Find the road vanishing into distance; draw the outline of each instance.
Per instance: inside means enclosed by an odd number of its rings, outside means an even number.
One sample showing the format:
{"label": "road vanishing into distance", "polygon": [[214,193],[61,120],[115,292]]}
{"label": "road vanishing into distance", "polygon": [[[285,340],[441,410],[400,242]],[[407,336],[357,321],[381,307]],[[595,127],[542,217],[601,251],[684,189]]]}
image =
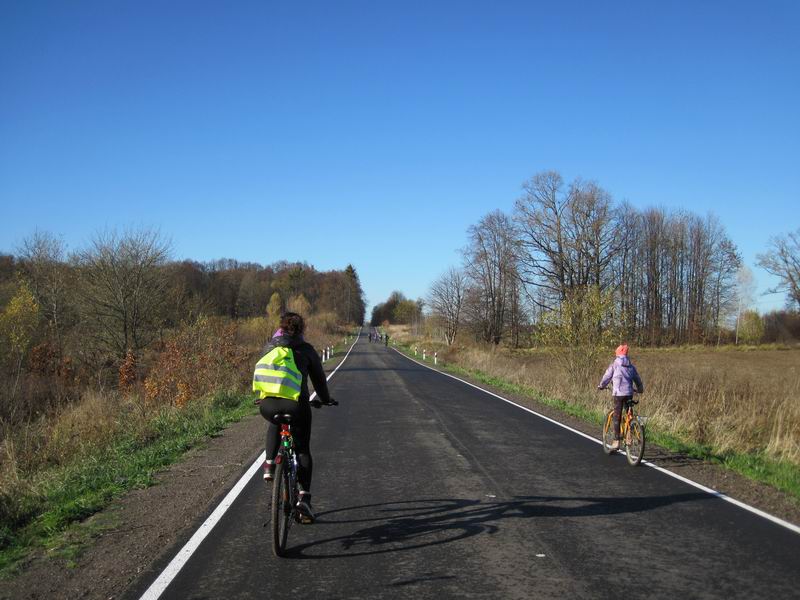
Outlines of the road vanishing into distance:
{"label": "road vanishing into distance", "polygon": [[[312,492],[318,520],[313,526],[293,525],[289,537],[289,556],[280,560],[272,555],[268,519],[269,490],[259,470],[160,597],[169,599],[394,598],[800,598],[800,535],[651,468],[628,466],[623,455],[606,457],[598,444],[466,384],[425,367],[384,346],[369,343],[364,332],[328,385],[341,406],[314,411],[312,445],[315,467]],[[151,582],[144,580],[131,598],[139,597]]]}

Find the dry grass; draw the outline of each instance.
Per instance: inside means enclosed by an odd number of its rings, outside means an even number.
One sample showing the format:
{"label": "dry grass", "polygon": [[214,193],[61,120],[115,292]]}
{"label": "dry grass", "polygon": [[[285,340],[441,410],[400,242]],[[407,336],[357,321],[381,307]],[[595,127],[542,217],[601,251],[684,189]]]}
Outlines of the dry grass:
{"label": "dry grass", "polygon": [[[632,351],[631,358],[642,376],[646,392],[640,399],[639,413],[648,416],[653,427],[692,443],[708,446],[719,452],[732,451],[765,454],[771,458],[788,460],[800,465],[800,349],[717,349],[695,347]],[[536,390],[546,396],[563,400],[595,412],[602,412],[611,404],[609,395],[596,392],[595,388],[607,364],[597,364],[596,379],[577,380],[562,368],[551,352],[536,349],[512,351],[504,348],[464,346],[449,349],[434,342],[411,337],[405,328],[393,327],[390,333],[401,342],[438,350],[440,359],[467,369],[476,370],[517,385]],[[609,351],[608,363],[614,355]]]}
{"label": "dry grass", "polygon": [[686,434],[694,441],[712,446],[721,451],[764,452],[773,458],[786,459],[800,465],[800,350],[755,350],[743,352],[706,350],[691,350],[684,352],[649,350],[632,357],[645,378],[647,394],[643,397],[642,409],[650,412],[654,424],[667,431]]}
{"label": "dry grass", "polygon": [[7,427],[2,433],[3,442],[0,448],[0,495],[12,493],[14,487],[24,480],[35,479],[37,473],[49,467],[64,465],[104,447],[122,430],[130,432],[144,426],[161,408],[149,405],[133,395],[123,395],[112,392],[87,391],[75,404],[64,407],[56,413],[23,426]]}
{"label": "dry grass", "polygon": [[19,523],[29,519],[43,500],[45,487],[58,468],[94,454],[111,444],[116,436],[123,432],[130,433],[144,429],[156,411],[156,407],[148,407],[134,396],[106,392],[88,391],[77,402],[63,407],[55,413],[26,424],[12,426],[2,424],[0,453],[0,549],[7,543],[9,532]]}

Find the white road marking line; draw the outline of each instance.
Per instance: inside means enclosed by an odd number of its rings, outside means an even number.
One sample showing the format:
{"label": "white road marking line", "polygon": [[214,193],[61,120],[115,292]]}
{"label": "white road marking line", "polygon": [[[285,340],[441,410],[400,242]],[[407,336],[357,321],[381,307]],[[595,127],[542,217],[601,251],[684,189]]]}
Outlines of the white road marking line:
{"label": "white road marking line", "polygon": [[[643,459],[642,464],[683,482],[720,499],[735,505],[796,533],[800,535],[800,527],[713,489]],[[442,375],[449,377],[519,408],[589,440],[602,445],[603,441],[544,415],[476,385],[445,372],[418,361],[393,348],[393,350],[405,358],[417,364]]]}
{"label": "white road marking line", "polygon": [[[157,600],[172,581],[236,499],[262,465],[266,456],[266,452],[262,452],[215,509],[212,513],[200,526],[190,539],[181,549],[141,597],[140,600]],[[330,380],[346,360],[360,337],[360,332],[345,356],[336,368],[325,380]],[[316,392],[314,392],[309,399],[314,399]]]}

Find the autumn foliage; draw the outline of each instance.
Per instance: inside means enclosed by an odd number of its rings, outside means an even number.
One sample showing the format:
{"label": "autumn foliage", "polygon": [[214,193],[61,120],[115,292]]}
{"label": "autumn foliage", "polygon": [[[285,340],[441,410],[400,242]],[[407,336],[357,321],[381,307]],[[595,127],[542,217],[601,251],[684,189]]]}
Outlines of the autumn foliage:
{"label": "autumn foliage", "polygon": [[136,381],[136,359],[132,350],[128,349],[125,358],[119,368],[119,389],[125,391],[130,390]]}
{"label": "autumn foliage", "polygon": [[172,405],[183,408],[191,399],[200,398],[218,389],[237,386],[238,367],[244,358],[236,344],[236,324],[215,319],[201,318],[193,325],[177,331],[165,344],[154,363],[144,383],[145,397],[148,403]]}

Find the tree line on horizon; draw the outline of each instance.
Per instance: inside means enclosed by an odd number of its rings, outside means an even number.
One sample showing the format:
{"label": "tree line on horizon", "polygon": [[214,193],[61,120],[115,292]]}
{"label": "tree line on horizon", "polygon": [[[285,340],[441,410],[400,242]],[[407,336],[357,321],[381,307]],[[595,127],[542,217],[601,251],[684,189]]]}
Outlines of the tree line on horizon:
{"label": "tree line on horizon", "polygon": [[232,322],[263,317],[273,327],[280,313],[288,308],[307,315],[318,314],[326,323],[357,324],[364,321],[366,303],[358,275],[352,264],[341,270],[322,272],[307,263],[276,262],[269,265],[225,259],[206,262],[172,260],[169,244],[160,234],[148,230],[96,235],[85,247],[69,253],[59,237],[39,231],[28,237],[14,254],[0,254],[0,419],[8,419],[14,413],[45,411],[50,404],[60,404],[78,396],[88,386],[115,387],[120,369],[135,356],[136,363],[162,349],[171,335],[207,318],[214,318]]}
{"label": "tree line on horizon", "polygon": [[[425,304],[446,342],[451,345],[461,329],[477,341],[493,344],[506,342],[512,345],[549,344],[579,346],[590,341],[623,339],[643,346],[715,343],[748,334],[750,338],[800,336],[797,310],[777,311],[762,319],[755,311],[743,311],[741,282],[742,260],[739,251],[715,216],[702,217],[686,210],[670,210],[655,207],[639,209],[626,202],[619,202],[596,183],[579,179],[566,183],[557,171],[543,171],[523,183],[523,193],[510,213],[494,209],[468,228],[462,266],[450,268],[432,283]],[[788,292],[790,308],[799,308],[798,269],[800,262],[800,232],[772,240],[770,250],[759,257],[759,265],[782,279],[782,290]]]}
{"label": "tree line on horizon", "polygon": [[408,299],[401,291],[393,291],[385,302],[379,303],[374,306],[371,315],[370,325],[374,326],[378,326],[385,323],[404,324],[413,324],[419,321],[423,312],[424,302],[420,300],[415,301]]}

